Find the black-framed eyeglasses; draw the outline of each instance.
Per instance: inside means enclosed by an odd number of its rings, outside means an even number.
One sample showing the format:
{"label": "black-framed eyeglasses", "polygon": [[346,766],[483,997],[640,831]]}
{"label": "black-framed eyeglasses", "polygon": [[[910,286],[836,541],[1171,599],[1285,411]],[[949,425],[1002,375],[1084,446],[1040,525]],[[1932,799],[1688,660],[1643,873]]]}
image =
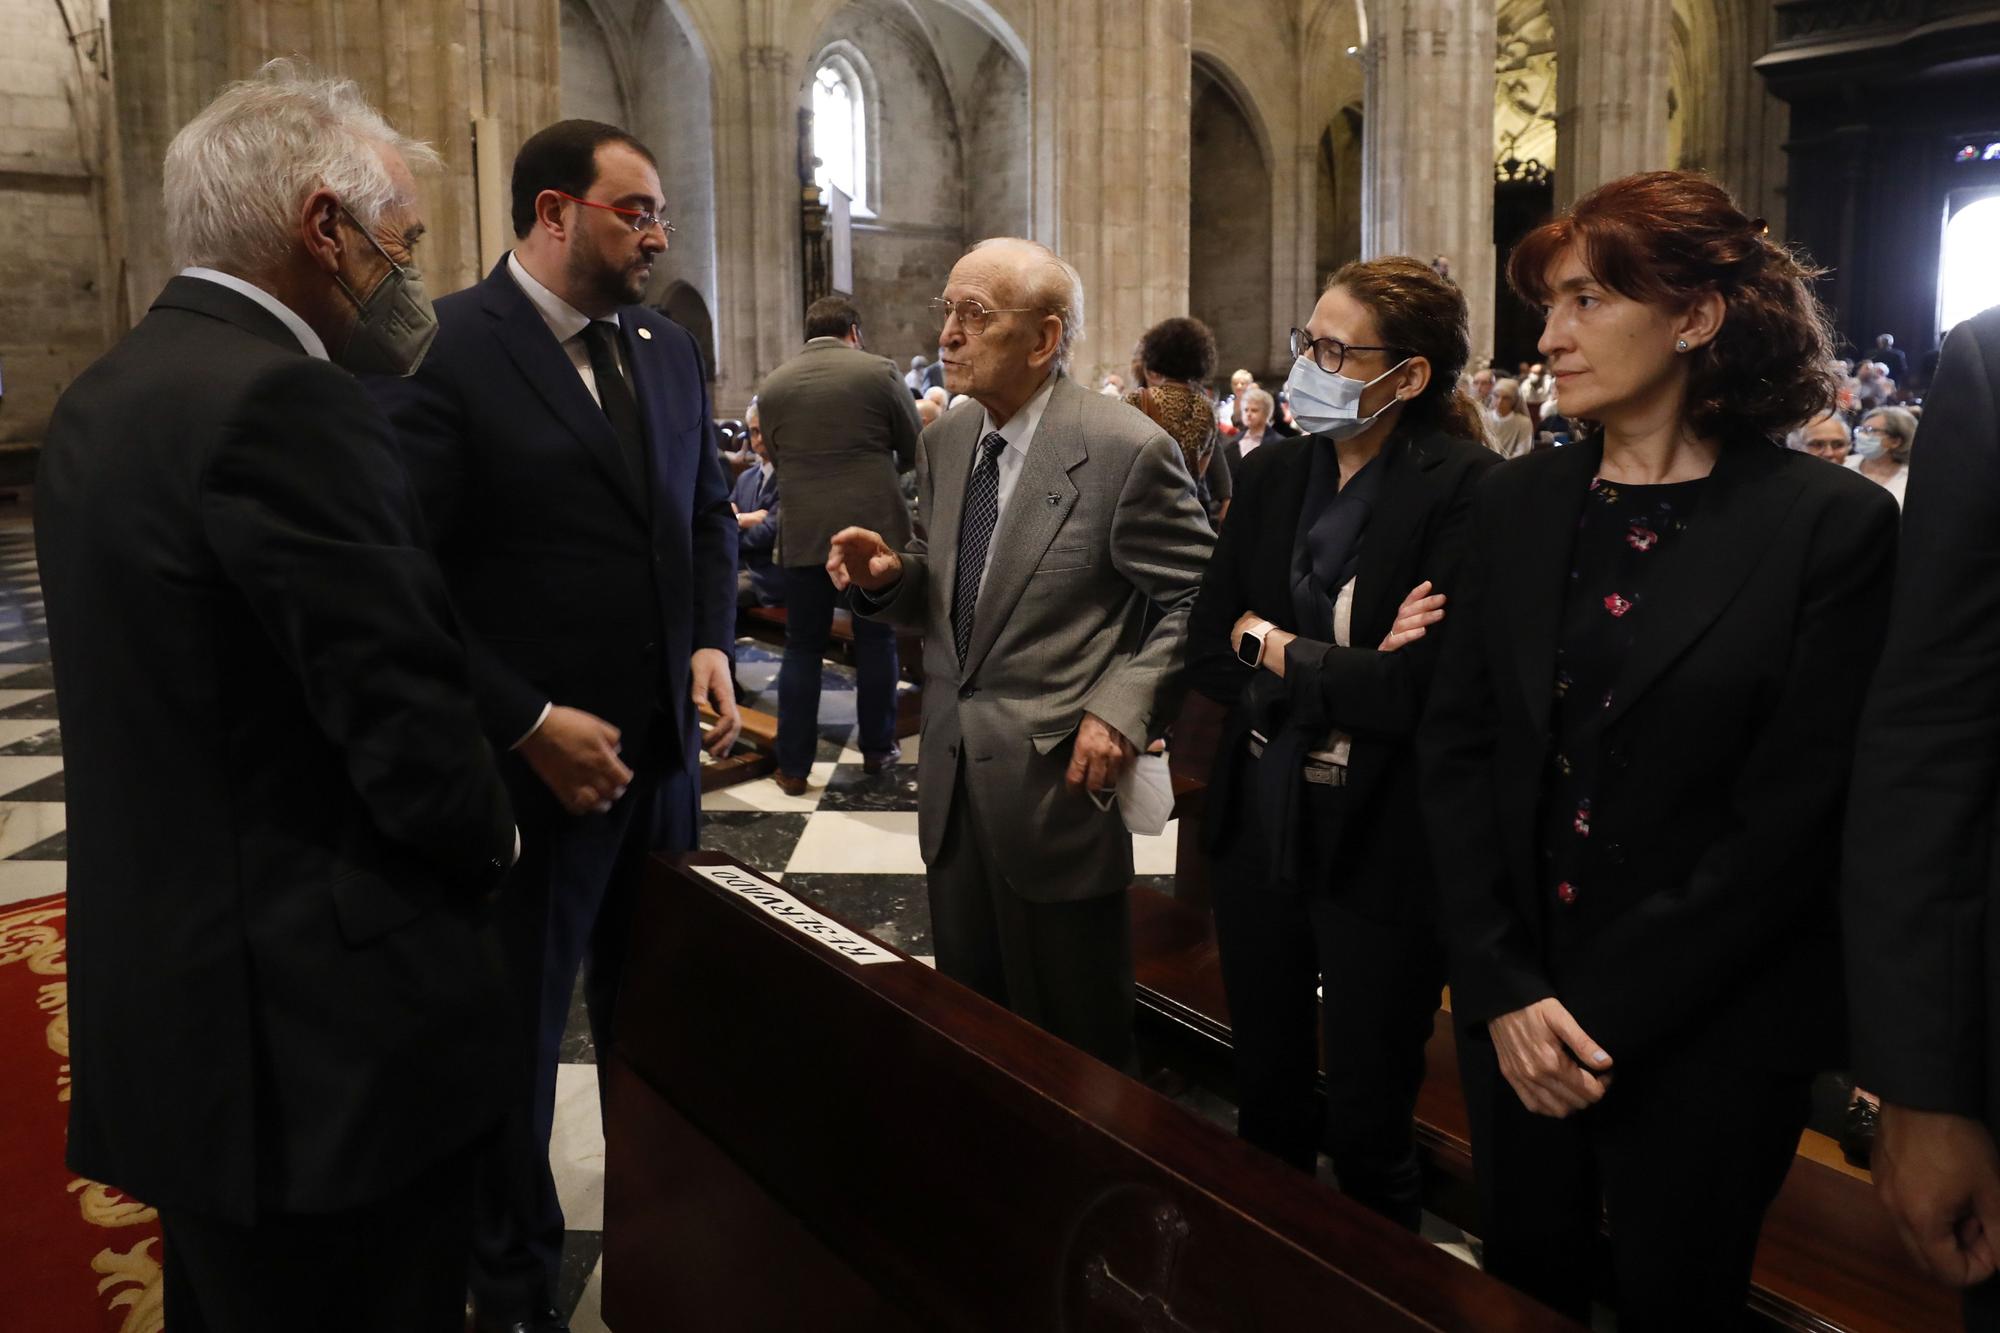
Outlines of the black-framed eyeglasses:
{"label": "black-framed eyeglasses", "polygon": [[1290,332],[1289,344],[1290,354],[1295,357],[1308,357],[1321,369],[1330,374],[1339,374],[1348,355],[1355,352],[1395,352],[1401,350],[1395,347],[1350,345],[1333,338],[1313,338],[1306,330],[1294,327]]}
{"label": "black-framed eyeglasses", "polygon": [[562,191],[551,191],[566,200],[583,206],[610,212],[627,219],[633,231],[642,233],[657,227],[669,241],[677,228],[660,215],[647,210],[634,209],[612,204],[596,202],[574,196]]}
{"label": "black-framed eyeglasses", "polygon": [[967,299],[954,302],[941,297],[933,299],[928,303],[940,332],[955,316],[962,331],[975,338],[985,332],[991,316],[1004,313],[1053,313],[1059,316],[1064,312],[1059,308],[1025,307],[989,309],[976,300]]}

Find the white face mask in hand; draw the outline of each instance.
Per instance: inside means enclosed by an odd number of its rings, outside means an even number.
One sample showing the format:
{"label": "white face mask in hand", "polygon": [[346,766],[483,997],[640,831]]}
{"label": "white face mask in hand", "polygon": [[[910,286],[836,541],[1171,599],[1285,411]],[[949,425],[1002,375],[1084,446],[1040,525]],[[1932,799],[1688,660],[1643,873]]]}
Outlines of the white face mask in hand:
{"label": "white face mask in hand", "polygon": [[1359,416],[1359,403],[1365,390],[1401,369],[1409,357],[1373,379],[1365,382],[1327,372],[1305,356],[1297,357],[1285,387],[1295,418],[1302,429],[1313,435],[1329,435],[1337,440],[1350,438],[1368,429],[1382,414],[1401,401],[1400,396],[1394,397],[1376,412],[1364,418]]}
{"label": "white face mask in hand", "polygon": [[1115,789],[1104,792],[1089,791],[1089,796],[1099,809],[1108,813],[1115,804],[1129,832],[1147,836],[1156,836],[1163,832],[1172,815],[1174,799],[1166,754],[1148,752],[1138,755],[1128,768]]}

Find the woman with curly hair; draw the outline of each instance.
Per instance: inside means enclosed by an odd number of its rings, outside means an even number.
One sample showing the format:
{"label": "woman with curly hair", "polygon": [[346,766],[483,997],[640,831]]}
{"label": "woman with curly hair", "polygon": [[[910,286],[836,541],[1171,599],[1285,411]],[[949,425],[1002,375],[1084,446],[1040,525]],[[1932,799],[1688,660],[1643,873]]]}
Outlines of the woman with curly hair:
{"label": "woman with curly hair", "polygon": [[1762,1218],[1785,1178],[1808,1115],[1811,1074],[1840,1063],[1845,1032],[1836,924],[1839,830],[1862,694],[1886,626],[1898,516],[1890,496],[1856,475],[1779,446],[1787,431],[1833,404],[1829,335],[1806,268],[1703,175],[1661,171],[1612,181],[1524,239],[1509,262],[1510,284],[1547,319],[1540,345],[1579,440],[1499,467],[1473,507],[1468,553],[1419,746],[1480,1190],[1487,1270],[1578,1319],[1588,1315],[1600,1225],[1608,1213],[1621,1333],[1740,1327]]}
{"label": "woman with curly hair", "polygon": [[[1217,357],[1216,343],[1208,326],[1196,318],[1181,316],[1161,320],[1143,333],[1134,354],[1141,386],[1125,400],[1147,412],[1181,443],[1200,498],[1212,523],[1219,524],[1226,514],[1233,495],[1233,476],[1216,446],[1215,404],[1207,397],[1206,381],[1213,375]],[[1185,415],[1186,403],[1175,389],[1183,389],[1200,401],[1209,420],[1198,447],[1188,437],[1198,432],[1190,416],[1179,430],[1158,414],[1164,407],[1178,420]],[[1157,403],[1145,390],[1168,388]]]}

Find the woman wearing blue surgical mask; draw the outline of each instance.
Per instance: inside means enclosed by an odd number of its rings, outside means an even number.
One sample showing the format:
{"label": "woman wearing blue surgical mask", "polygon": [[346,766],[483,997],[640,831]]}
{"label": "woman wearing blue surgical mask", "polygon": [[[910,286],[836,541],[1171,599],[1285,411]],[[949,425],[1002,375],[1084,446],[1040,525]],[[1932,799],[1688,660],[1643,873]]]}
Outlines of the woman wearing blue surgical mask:
{"label": "woman wearing blue surgical mask", "polygon": [[[1347,1194],[1413,1230],[1422,1204],[1411,1120],[1444,974],[1432,918],[1430,872],[1420,833],[1412,734],[1422,708],[1476,479],[1501,460],[1484,446],[1477,412],[1455,386],[1468,354],[1467,311],[1460,291],[1415,258],[1387,258],[1349,265],[1336,274],[1292,344],[1296,359],[1287,384],[1304,438],[1269,438],[1243,460],[1230,519],[1223,527],[1189,626],[1191,683],[1229,708],[1208,793],[1204,841],[1215,858],[1214,912],[1232,1026],[1241,1136],[1306,1172],[1325,1149]],[[1321,1056],[1315,1027],[1324,1035],[1325,1112],[1314,1087]]]}
{"label": "woman wearing blue surgical mask", "polygon": [[1877,408],[1866,414],[1853,433],[1853,444],[1845,465],[1888,490],[1899,507],[1903,504],[1911,449],[1917,429],[1916,417],[1904,408]]}

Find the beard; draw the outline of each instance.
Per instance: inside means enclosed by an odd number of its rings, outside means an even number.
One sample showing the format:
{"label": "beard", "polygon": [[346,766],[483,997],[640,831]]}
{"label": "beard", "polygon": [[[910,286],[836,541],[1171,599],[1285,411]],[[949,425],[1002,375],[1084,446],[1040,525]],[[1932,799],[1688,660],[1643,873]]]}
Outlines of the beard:
{"label": "beard", "polygon": [[621,260],[604,252],[586,235],[580,235],[570,252],[569,265],[570,277],[579,288],[592,294],[602,302],[613,305],[637,304],[643,301],[651,274],[652,256],[643,253],[630,260]]}

